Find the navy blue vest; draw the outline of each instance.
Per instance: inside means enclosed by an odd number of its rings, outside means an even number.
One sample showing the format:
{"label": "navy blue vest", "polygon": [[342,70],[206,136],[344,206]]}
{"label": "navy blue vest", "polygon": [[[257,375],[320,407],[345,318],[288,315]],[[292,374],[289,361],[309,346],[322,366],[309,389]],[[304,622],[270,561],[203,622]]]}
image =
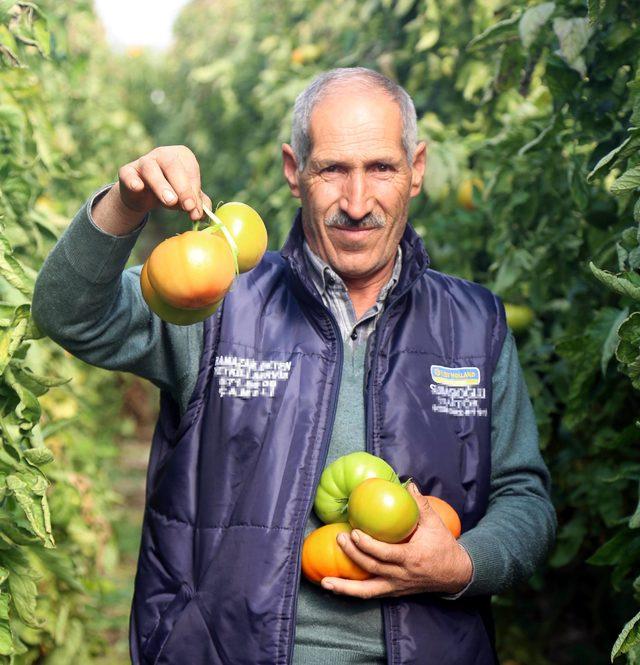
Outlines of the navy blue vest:
{"label": "navy blue vest", "polygon": [[[163,393],[148,466],[146,504],[130,626],[131,657],[134,665],[287,665],[293,650],[302,536],[327,452],[337,401],[342,363],[342,343],[336,321],[322,303],[305,273],[299,213],[282,253],[268,253],[257,268],[239,277],[220,310],[204,324],[204,347],[196,386],[182,418],[175,400]],[[462,517],[463,531],[472,528],[486,512],[490,482],[491,380],[506,330],[503,307],[498,299],[483,287],[428,269],[428,259],[421,240],[409,225],[402,238],[403,266],[400,279],[380,320],[369,353],[366,392],[366,444],[369,451],[387,460],[403,479],[412,476],[423,493],[434,494],[450,502]],[[495,665],[489,597],[448,601],[428,593],[381,600],[389,665]]]}

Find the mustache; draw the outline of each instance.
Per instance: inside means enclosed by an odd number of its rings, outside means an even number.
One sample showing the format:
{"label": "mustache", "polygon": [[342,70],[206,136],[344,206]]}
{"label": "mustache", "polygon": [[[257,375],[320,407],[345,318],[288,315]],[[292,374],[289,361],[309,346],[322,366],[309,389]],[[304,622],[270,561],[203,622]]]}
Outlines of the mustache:
{"label": "mustache", "polygon": [[375,213],[370,213],[360,219],[354,219],[344,212],[340,211],[327,218],[324,222],[326,226],[331,227],[354,229],[358,229],[381,228],[385,226],[386,221],[384,217]]}

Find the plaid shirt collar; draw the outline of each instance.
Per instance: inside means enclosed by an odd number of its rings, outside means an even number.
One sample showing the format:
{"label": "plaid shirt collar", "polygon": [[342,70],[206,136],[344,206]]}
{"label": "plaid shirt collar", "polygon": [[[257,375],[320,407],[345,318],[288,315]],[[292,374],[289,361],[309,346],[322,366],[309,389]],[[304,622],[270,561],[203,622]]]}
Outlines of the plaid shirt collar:
{"label": "plaid shirt collar", "polygon": [[305,238],[303,244],[304,256],[310,278],[326,306],[334,315],[338,323],[344,342],[349,338],[354,342],[358,339],[362,344],[366,341],[375,328],[376,323],[384,308],[386,299],[398,282],[402,266],[402,251],[399,245],[391,277],[381,290],[374,305],[362,315],[360,319],[356,320],[355,310],[344,281],[331,267],[312,251]]}

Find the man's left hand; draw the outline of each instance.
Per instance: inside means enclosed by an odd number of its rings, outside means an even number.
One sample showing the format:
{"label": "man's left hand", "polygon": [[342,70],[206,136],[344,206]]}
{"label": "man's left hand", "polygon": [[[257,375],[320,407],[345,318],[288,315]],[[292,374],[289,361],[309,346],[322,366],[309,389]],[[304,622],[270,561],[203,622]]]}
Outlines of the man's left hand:
{"label": "man's left hand", "polygon": [[338,542],[345,553],[359,566],[374,576],[363,581],[326,577],[321,581],[322,587],[337,593],[362,598],[404,595],[427,592],[454,594],[464,589],[471,579],[473,567],[468,553],[455,539],[429,504],[427,497],[420,494],[416,486],[411,482],[409,489],[416,501],[420,511],[419,523],[410,538],[406,543],[390,544],[379,541],[356,529],[351,532],[351,538],[345,533],[338,535]]}

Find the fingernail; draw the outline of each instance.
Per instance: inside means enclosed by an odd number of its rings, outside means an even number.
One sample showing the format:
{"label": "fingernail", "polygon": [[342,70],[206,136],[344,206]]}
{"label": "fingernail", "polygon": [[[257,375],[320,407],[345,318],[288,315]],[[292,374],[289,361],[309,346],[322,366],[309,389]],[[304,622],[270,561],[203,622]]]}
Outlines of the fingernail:
{"label": "fingernail", "polygon": [[135,179],[131,181],[129,186],[133,189],[138,189],[143,186],[143,182],[137,179]]}
{"label": "fingernail", "polygon": [[324,582],[321,583],[323,587],[324,588],[328,590],[332,590],[334,589],[334,585],[329,582],[322,581]]}
{"label": "fingernail", "polygon": [[175,202],[177,198],[177,196],[171,190],[165,189],[163,192],[163,198],[165,202],[169,204]]}
{"label": "fingernail", "polygon": [[187,210],[191,210],[195,205],[194,199],[190,198],[184,201],[184,208]]}
{"label": "fingernail", "polygon": [[345,545],[347,541],[347,538],[345,534],[343,533],[341,534],[339,534],[337,539],[339,544],[341,545]]}
{"label": "fingernail", "polygon": [[355,530],[353,530],[351,534],[353,540],[357,543],[359,542],[360,538],[360,537],[359,533]]}

